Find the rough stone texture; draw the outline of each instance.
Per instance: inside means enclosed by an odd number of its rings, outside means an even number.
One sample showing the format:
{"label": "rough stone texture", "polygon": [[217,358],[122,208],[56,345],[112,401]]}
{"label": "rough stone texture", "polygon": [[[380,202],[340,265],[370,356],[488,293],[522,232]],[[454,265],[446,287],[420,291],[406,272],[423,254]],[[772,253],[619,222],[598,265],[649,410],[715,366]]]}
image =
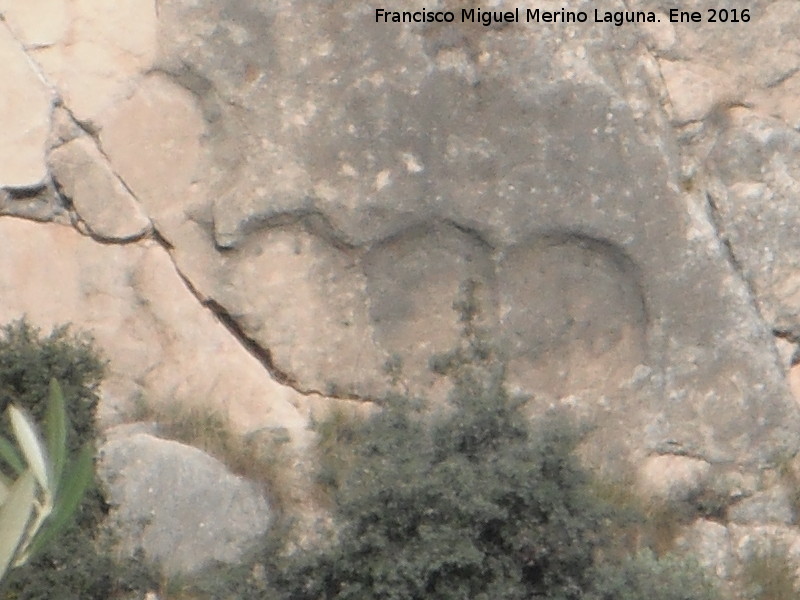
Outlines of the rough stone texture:
{"label": "rough stone texture", "polygon": [[128,435],[115,435],[99,449],[101,459],[99,473],[108,491],[112,522],[121,534],[120,551],[125,555],[132,555],[139,549],[143,550],[146,558],[160,563],[168,574],[194,572],[214,562],[234,563],[254,540],[268,529],[270,511],[266,500],[254,484],[231,474],[220,462],[195,448],[142,433]]}
{"label": "rough stone texture", "polygon": [[651,498],[663,501],[680,501],[688,499],[691,495],[705,488],[709,480],[711,466],[706,462],[698,459],[682,456],[662,455],[648,458],[642,465],[639,472],[639,479],[638,483],[641,493]]}
{"label": "rough stone texture", "polygon": [[[761,461],[795,443],[789,433],[798,416],[788,397],[768,326],[759,317],[751,291],[719,237],[703,194],[679,193],[681,157],[673,130],[659,109],[659,61],[637,45],[635,31],[565,28],[367,27],[373,8],[353,3],[343,15],[310,3],[205,3],[161,3],[162,43],[157,62],[165,77],[193,92],[193,112],[203,116],[206,169],[184,197],[148,208],[163,234],[176,248],[175,258],[203,294],[226,307],[252,339],[270,351],[276,368],[303,388],[367,396],[388,387],[377,366],[398,354],[415,380],[433,353],[456,337],[455,318],[443,315],[467,277],[484,281],[486,322],[499,325],[495,335],[510,357],[510,383],[548,403],[570,396],[611,424],[607,405],[627,415],[619,431],[629,448],[693,454],[709,460]],[[275,299],[276,283],[294,282],[308,309]],[[670,90],[680,111],[681,94],[695,93],[692,77],[680,77]],[[709,94],[701,112],[677,119],[699,119],[712,114],[720,93]],[[639,364],[653,370],[632,394],[628,382]],[[399,286],[374,281],[376,266],[392,263],[383,269]],[[295,239],[292,261],[283,253]],[[712,67],[688,66],[701,74]],[[428,260],[414,259],[411,246]]]}
{"label": "rough stone texture", "polygon": [[753,559],[759,557],[774,556],[773,564],[786,561],[789,566],[800,570],[800,537],[796,528],[778,524],[760,525],[722,524],[702,519],[699,519],[683,530],[676,541],[676,548],[684,552],[688,552],[697,557],[701,565],[723,580],[722,590],[726,592],[723,597],[737,598],[744,597],[741,583],[731,579],[742,574],[743,566]]}
{"label": "rough stone texture", "polygon": [[725,74],[706,65],[699,65],[679,61],[675,62],[665,60],[660,62],[660,68],[670,100],[672,121],[678,126],[703,120],[719,105],[730,100],[733,94],[730,90],[735,89],[736,82],[730,77],[727,82]]}
{"label": "rough stone texture", "polygon": [[728,512],[728,520],[741,524],[754,523],[777,523],[789,525],[795,523],[795,513],[788,490],[783,485],[777,485],[770,489],[756,494],[743,500],[730,508]]}
{"label": "rough stone texture", "polygon": [[684,530],[676,541],[676,548],[690,552],[697,557],[701,565],[720,578],[725,579],[733,574],[735,567],[735,562],[730,532],[725,525],[704,519],[698,519]]}
{"label": "rough stone texture", "polygon": [[792,331],[800,325],[800,283],[797,254],[800,246],[792,226],[800,220],[800,211],[795,200],[800,189],[800,174],[793,165],[800,154],[800,134],[777,119],[740,110],[732,112],[730,125],[720,132],[709,157],[715,167],[715,177],[707,192],[717,209],[722,230],[729,241],[734,255],[755,290],[759,305],[768,323],[775,329]]}
{"label": "rough stone texture", "polygon": [[43,184],[47,171],[45,163],[45,144],[49,128],[49,117],[52,95],[46,84],[41,80],[29,58],[19,43],[12,35],[4,23],[0,23],[0,80],[13,83],[13,90],[7,89],[0,102],[0,187],[31,187]]}
{"label": "rough stone texture", "polygon": [[141,398],[156,405],[172,404],[212,408],[228,416],[237,430],[245,432],[271,426],[284,426],[304,440],[306,419],[297,407],[305,404],[297,392],[274,381],[255,357],[242,347],[219,321],[190,294],[163,248],[151,241],[125,245],[100,245],[64,226],[38,224],[4,217],[0,222],[0,287],[2,323],[25,314],[35,324],[48,329],[56,324],[74,321],[94,335],[109,364],[100,416],[104,424],[112,424],[128,418]]}
{"label": "rough stone texture", "polygon": [[52,183],[48,182],[47,184],[30,188],[18,188],[0,189],[0,216],[11,216],[38,221],[46,222],[61,218],[66,218],[67,212]]}
{"label": "rough stone texture", "polygon": [[[227,414],[240,432],[285,428],[299,449],[308,442],[307,415],[342,398],[362,402],[383,396],[398,383],[410,392],[443,398],[448,384],[428,370],[429,359],[459,343],[462,324],[453,306],[467,282],[475,283],[480,325],[508,360],[508,382],[515,391],[531,395],[530,414],[564,405],[592,426],[583,452],[590,463],[632,462],[649,494],[682,498],[704,485],[709,465],[741,470],[741,500],[732,511],[751,525],[788,518],[754,485],[759,467],[797,453],[800,414],[785,379],[800,346],[799,180],[800,148],[800,46],[794,28],[800,5],[792,0],[751,2],[748,24],[670,24],[665,16],[652,25],[375,25],[373,4],[358,1],[323,6],[309,0],[160,0],[156,2],[88,0],[0,0],[0,65],[16,90],[0,103],[0,189],[0,214],[61,223],[47,225],[0,217],[0,319],[27,316],[42,327],[69,320],[93,333],[111,361],[101,409],[105,426],[125,420],[139,398],[154,404],[199,403]],[[610,1],[605,10],[664,10],[652,0]],[[700,0],[686,0],[680,9],[708,11]],[[705,523],[705,540],[721,533]],[[54,193],[53,178],[72,203]],[[589,1],[569,6],[593,12]]]}
{"label": "rough stone texture", "polygon": [[794,397],[800,399],[800,366],[796,365],[789,370],[789,382],[790,388]]}
{"label": "rough stone texture", "polygon": [[27,47],[30,56],[41,68],[47,78],[58,90],[60,95],[80,121],[90,123],[115,101],[130,93],[139,75],[150,67],[156,52],[157,37],[156,3],[136,0],[122,0],[110,4],[104,0],[37,0],[21,3],[10,0],[3,0],[0,9],[20,43]]}
{"label": "rough stone texture", "polygon": [[93,141],[84,136],[73,140],[50,152],[49,161],[52,174],[64,195],[70,199],[77,214],[92,234],[102,239],[121,241],[142,237],[150,228],[149,220],[130,193],[112,170],[107,161]]}
{"label": "rough stone texture", "polygon": [[728,528],[731,539],[731,546],[740,564],[744,563],[752,557],[763,556],[773,552],[784,558],[800,570],[800,535],[797,528],[777,524],[765,525],[744,525],[730,524]]}
{"label": "rough stone texture", "polygon": [[154,74],[142,80],[132,96],[119,103],[103,117],[100,139],[103,150],[121,177],[154,218],[159,227],[169,231],[174,224],[170,216],[181,208],[190,207],[193,187],[200,175],[202,149],[201,138],[205,130],[201,114],[197,108],[194,96],[161,74]]}

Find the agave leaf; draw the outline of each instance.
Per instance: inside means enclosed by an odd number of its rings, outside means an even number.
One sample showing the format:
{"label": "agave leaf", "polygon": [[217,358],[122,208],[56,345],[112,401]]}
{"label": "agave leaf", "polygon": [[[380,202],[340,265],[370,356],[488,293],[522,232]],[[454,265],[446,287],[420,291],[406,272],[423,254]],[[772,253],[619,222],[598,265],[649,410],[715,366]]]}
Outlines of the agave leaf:
{"label": "agave leaf", "polygon": [[0,476],[0,506],[5,503],[7,499],[10,492],[11,486],[12,485],[8,483],[8,479],[1,475]]}
{"label": "agave leaf", "polygon": [[47,496],[52,496],[52,491],[49,481],[45,451],[35,428],[27,416],[17,407],[10,405],[8,409],[13,429],[19,445],[31,470]]}
{"label": "agave leaf", "polygon": [[28,470],[19,477],[11,488],[7,500],[0,508],[0,579],[4,575],[16,553],[20,543],[23,538],[34,507],[36,488],[34,475]]}
{"label": "agave leaf", "polygon": [[4,437],[0,436],[0,457],[11,466],[18,475],[23,473],[25,470],[24,464],[16,449],[12,443]]}
{"label": "agave leaf", "polygon": [[66,455],[66,439],[67,433],[65,404],[62,389],[57,380],[53,378],[50,382],[50,393],[45,420],[47,437],[47,448],[51,461],[51,471],[52,489],[58,489]]}
{"label": "agave leaf", "polygon": [[34,539],[27,552],[29,556],[36,554],[56,535],[69,523],[77,508],[87,488],[92,481],[94,472],[93,457],[93,449],[89,446],[84,446],[73,460],[69,462],[64,472],[62,488],[58,493],[53,511],[44,527]]}
{"label": "agave leaf", "polygon": [[29,522],[22,545],[17,549],[16,558],[12,564],[12,567],[24,564],[30,557],[30,546],[40,529],[51,513],[53,509],[52,505],[47,503],[43,506],[37,504],[34,518]]}

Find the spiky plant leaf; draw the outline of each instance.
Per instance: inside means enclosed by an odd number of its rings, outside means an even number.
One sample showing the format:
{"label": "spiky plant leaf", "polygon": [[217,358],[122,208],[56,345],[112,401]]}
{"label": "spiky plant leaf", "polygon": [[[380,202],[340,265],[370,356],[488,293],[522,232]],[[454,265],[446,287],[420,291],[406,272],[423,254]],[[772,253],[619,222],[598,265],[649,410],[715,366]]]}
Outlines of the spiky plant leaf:
{"label": "spiky plant leaf", "polygon": [[8,409],[14,433],[30,468],[46,495],[52,496],[52,489],[49,482],[47,463],[44,449],[37,432],[32,423],[22,410],[11,404]]}
{"label": "spiky plant leaf", "polygon": [[36,488],[34,475],[28,469],[17,480],[11,488],[7,500],[0,508],[0,579],[4,575],[16,553],[23,538],[34,507]]}
{"label": "spiky plant leaf", "polygon": [[62,488],[58,492],[53,510],[44,527],[29,546],[28,554],[32,556],[36,554],[70,522],[85,492],[93,478],[93,449],[89,446],[85,446],[78,452],[76,457],[68,463],[64,472]]}
{"label": "spiky plant leaf", "polygon": [[58,489],[66,455],[66,437],[67,433],[66,422],[66,413],[63,393],[60,385],[54,377],[50,380],[49,399],[46,415],[47,448],[51,461],[51,477],[53,489]]}
{"label": "spiky plant leaf", "polygon": [[16,449],[12,443],[4,437],[0,436],[0,459],[4,460],[18,475],[23,473],[26,470],[22,459],[19,455]]}

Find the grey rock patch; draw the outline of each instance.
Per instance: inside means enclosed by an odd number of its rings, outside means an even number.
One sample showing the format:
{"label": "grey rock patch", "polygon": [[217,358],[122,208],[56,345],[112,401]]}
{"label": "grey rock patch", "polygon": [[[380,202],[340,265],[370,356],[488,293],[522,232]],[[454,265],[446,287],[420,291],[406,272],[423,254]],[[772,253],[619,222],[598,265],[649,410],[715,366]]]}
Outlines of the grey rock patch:
{"label": "grey rock patch", "polygon": [[174,574],[195,572],[212,563],[235,563],[269,527],[270,509],[264,496],[254,484],[232,474],[217,460],[197,449],[177,442],[161,439],[146,433],[135,433],[129,436],[114,436],[101,447],[100,477],[107,488],[112,509],[110,521],[119,536],[120,552],[131,556],[140,548],[148,559],[161,564],[167,573]]}
{"label": "grey rock patch", "polygon": [[458,346],[463,327],[458,311],[454,309],[454,302],[464,301],[462,288],[467,281],[475,282],[476,308],[481,310],[476,323],[493,329],[496,325],[494,311],[496,289],[491,250],[481,239],[444,223],[409,229],[370,249],[360,261],[366,277],[370,320],[374,329],[376,342],[398,365],[403,377],[411,382],[414,389],[426,394],[436,380],[429,367],[429,359],[435,355],[445,353]]}
{"label": "grey rock patch", "polygon": [[45,222],[57,220],[67,222],[69,217],[51,181],[44,184],[28,187],[17,188],[11,187],[4,189],[0,187],[0,215],[17,217],[34,221]]}
{"label": "grey rock patch", "polygon": [[795,521],[795,511],[791,503],[789,493],[783,485],[776,485],[770,489],[757,493],[750,497],[742,500],[730,508],[728,512],[728,519],[739,524],[757,524],[776,523],[790,525]]}
{"label": "grey rock patch", "polygon": [[599,394],[613,392],[632,377],[637,366],[647,358],[647,319],[645,301],[636,265],[614,245],[580,235],[549,235],[509,249],[500,263],[499,276],[502,334],[509,359],[509,376],[512,382],[561,397],[587,389]]}
{"label": "grey rock patch", "polygon": [[800,569],[800,532],[797,528],[779,524],[759,525],[751,525],[729,524],[728,528],[731,538],[731,546],[735,557],[741,565],[756,557],[768,555],[772,553],[778,553],[796,567]]}
{"label": "grey rock patch", "polygon": [[51,126],[48,141],[48,147],[52,149],[71,141],[86,133],[84,129],[75,120],[72,114],[63,105],[58,105],[52,110],[51,121]]}
{"label": "grey rock patch", "polygon": [[708,193],[717,210],[722,232],[730,242],[735,256],[758,296],[758,303],[767,321],[773,328],[792,329],[800,325],[800,274],[800,242],[795,231],[800,219],[800,208],[796,201],[800,188],[800,170],[796,166],[800,157],[800,134],[776,119],[740,108],[729,115],[731,126],[720,135],[710,154],[711,180]]}

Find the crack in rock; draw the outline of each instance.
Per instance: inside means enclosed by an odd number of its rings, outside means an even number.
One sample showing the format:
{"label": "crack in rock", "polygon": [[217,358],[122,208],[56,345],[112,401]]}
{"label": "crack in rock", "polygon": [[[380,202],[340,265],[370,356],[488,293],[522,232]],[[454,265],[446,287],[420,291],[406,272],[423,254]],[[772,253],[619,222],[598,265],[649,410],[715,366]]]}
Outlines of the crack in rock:
{"label": "crack in rock", "polygon": [[[752,280],[747,274],[746,269],[737,255],[730,239],[724,232],[725,228],[720,209],[710,192],[705,191],[706,211],[716,239],[722,248],[725,259],[745,288],[750,305],[764,327],[775,337],[781,337],[767,320],[759,304],[756,287]],[[784,369],[783,364],[777,344],[772,343],[773,360],[782,373]]]}
{"label": "crack in rock", "polygon": [[311,388],[305,388],[292,376],[278,367],[273,360],[271,351],[260,344],[245,332],[243,328],[225,306],[214,299],[203,295],[193,284],[178,266],[171,253],[172,246],[154,227],[152,239],[156,240],[167,252],[178,275],[186,288],[199,303],[203,307],[211,312],[214,316],[243,348],[259,362],[271,378],[280,384],[291,388],[301,395],[342,400],[364,401],[366,399],[354,394],[330,394]]}

